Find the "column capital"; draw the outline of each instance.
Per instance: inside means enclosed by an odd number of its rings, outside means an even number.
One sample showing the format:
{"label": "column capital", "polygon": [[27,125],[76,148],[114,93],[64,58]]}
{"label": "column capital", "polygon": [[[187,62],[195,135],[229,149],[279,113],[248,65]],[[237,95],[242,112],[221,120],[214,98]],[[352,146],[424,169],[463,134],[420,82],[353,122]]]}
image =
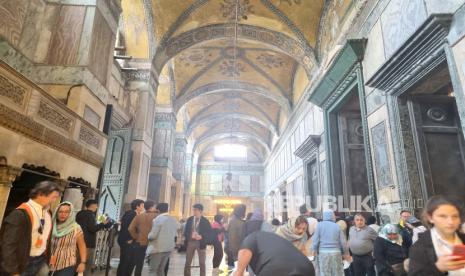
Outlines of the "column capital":
{"label": "column capital", "polygon": [[22,169],[14,167],[6,165],[7,164],[0,164],[0,186],[7,186],[11,187],[12,182],[16,179],[16,177],[20,175]]}

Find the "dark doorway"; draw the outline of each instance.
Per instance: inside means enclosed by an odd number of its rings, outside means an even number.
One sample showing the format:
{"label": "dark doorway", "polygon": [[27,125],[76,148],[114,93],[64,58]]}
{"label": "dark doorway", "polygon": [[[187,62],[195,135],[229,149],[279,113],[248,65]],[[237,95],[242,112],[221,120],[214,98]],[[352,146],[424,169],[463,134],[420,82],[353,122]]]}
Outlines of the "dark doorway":
{"label": "dark doorway", "polygon": [[10,191],[5,211],[4,217],[8,216],[8,214],[20,205],[20,204],[29,200],[29,193],[32,188],[38,183],[42,181],[49,180],[55,180],[42,175],[41,175],[26,171],[23,171],[17,179],[12,183],[12,187]]}
{"label": "dark doorway", "polygon": [[417,165],[420,178],[422,194],[425,200],[430,197],[438,194],[458,196],[465,199],[465,144],[453,90],[447,64],[444,63],[422,80],[419,84],[412,88],[406,96],[415,149]]}
{"label": "dark doorway", "polygon": [[337,170],[334,181],[335,195],[343,195],[345,206],[349,206],[350,199],[355,200],[356,196],[363,198],[370,195],[369,191],[364,141],[364,134],[361,116],[360,102],[357,87],[354,87],[351,92],[347,95],[345,103],[335,113],[333,123],[338,126],[333,128],[337,131],[337,136],[332,138],[332,143],[336,152],[332,156],[336,159],[331,162],[337,164],[332,170]]}
{"label": "dark doorway", "polygon": [[308,194],[310,198],[310,207],[315,209],[318,208],[317,203],[318,201],[317,196],[321,194],[319,187],[318,174],[318,168],[317,159],[314,159],[307,163],[306,170]]}

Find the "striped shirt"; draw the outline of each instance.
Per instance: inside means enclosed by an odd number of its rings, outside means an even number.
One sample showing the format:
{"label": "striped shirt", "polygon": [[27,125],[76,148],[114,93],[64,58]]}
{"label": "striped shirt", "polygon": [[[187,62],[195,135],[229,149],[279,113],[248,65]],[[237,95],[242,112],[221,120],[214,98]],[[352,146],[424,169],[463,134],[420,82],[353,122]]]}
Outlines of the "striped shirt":
{"label": "striped shirt", "polygon": [[60,238],[54,237],[51,240],[51,255],[50,270],[53,271],[60,270],[72,266],[76,265],[77,261],[77,238],[84,234],[80,226],[76,224],[76,227],[74,231]]}

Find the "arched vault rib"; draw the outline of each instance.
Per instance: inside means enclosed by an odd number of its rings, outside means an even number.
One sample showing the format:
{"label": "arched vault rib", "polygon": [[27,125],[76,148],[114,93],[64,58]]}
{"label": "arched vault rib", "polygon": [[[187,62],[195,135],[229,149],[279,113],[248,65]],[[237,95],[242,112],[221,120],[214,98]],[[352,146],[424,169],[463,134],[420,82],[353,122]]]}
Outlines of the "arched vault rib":
{"label": "arched vault rib", "polygon": [[[207,113],[209,108],[225,100],[226,99],[222,99],[217,102],[200,111],[200,112],[191,118],[190,122],[194,122],[202,120],[204,118],[208,118],[210,115],[203,116],[203,114]],[[277,124],[273,123],[273,121],[268,117],[270,116],[264,116],[263,120],[267,120],[263,122],[263,123],[272,127],[276,129],[276,133],[279,135]],[[227,115],[231,114],[240,115],[244,115],[256,118],[256,120],[261,120],[254,116],[244,113],[240,111],[236,111],[234,112],[226,113],[226,114]],[[225,113],[214,113],[220,116],[224,116],[225,114]],[[263,110],[260,109],[259,111],[263,116]]]}
{"label": "arched vault rib", "polygon": [[224,120],[228,120],[235,119],[247,121],[256,123],[268,129],[273,135],[278,135],[277,127],[273,124],[269,124],[269,122],[265,122],[260,119],[250,115],[238,113],[229,113],[225,114],[212,114],[208,116],[201,118],[197,118],[190,121],[185,135],[189,136],[195,128],[203,124],[211,122],[218,122]]}
{"label": "arched vault rib", "polygon": [[265,88],[259,85],[246,83],[246,82],[223,81],[221,82],[213,83],[202,86],[198,88],[191,92],[182,95],[176,99],[175,104],[175,111],[176,113],[186,104],[193,99],[200,96],[219,93],[238,92],[253,93],[267,98],[275,102],[280,105],[281,109],[287,114],[289,114],[291,110],[291,106],[289,100],[282,95],[278,95],[271,93]]}
{"label": "arched vault rib", "polygon": [[269,145],[265,142],[259,137],[245,132],[231,132],[229,133],[218,133],[210,134],[203,136],[196,141],[193,148],[193,151],[196,151],[198,147],[202,144],[210,141],[217,140],[230,137],[237,138],[243,138],[250,139],[255,141],[262,146],[268,156],[270,152],[271,151]]}
{"label": "arched vault rib", "polygon": [[[268,45],[291,57],[303,66],[310,77],[313,65],[317,63],[315,52],[310,46],[294,39],[283,33],[260,27],[242,24],[237,24],[237,37],[241,39],[246,39],[260,42]],[[174,57],[182,51],[188,48],[206,41],[225,38],[234,38],[236,25],[233,23],[228,23],[224,24],[214,24],[190,30],[169,39],[159,47],[153,61],[153,66],[159,75],[163,67],[170,59]]]}

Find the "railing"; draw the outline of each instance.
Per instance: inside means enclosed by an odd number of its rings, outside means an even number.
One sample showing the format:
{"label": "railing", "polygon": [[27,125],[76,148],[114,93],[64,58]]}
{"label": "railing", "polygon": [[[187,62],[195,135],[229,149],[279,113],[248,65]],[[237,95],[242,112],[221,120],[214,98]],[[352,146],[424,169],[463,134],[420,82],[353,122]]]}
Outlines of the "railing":
{"label": "railing", "polygon": [[45,144],[84,161],[100,167],[102,165],[106,147],[107,137],[103,132],[89,123],[63,103],[56,99],[37,85],[16,71],[4,62],[0,60],[0,125],[13,131],[21,134],[40,143]]}
{"label": "railing", "polygon": [[115,225],[110,228],[101,230],[97,232],[96,239],[96,244],[94,258],[92,261],[92,264],[94,268],[94,271],[101,271],[106,270],[106,276],[110,268],[110,264],[111,254],[117,232],[117,225]]}

